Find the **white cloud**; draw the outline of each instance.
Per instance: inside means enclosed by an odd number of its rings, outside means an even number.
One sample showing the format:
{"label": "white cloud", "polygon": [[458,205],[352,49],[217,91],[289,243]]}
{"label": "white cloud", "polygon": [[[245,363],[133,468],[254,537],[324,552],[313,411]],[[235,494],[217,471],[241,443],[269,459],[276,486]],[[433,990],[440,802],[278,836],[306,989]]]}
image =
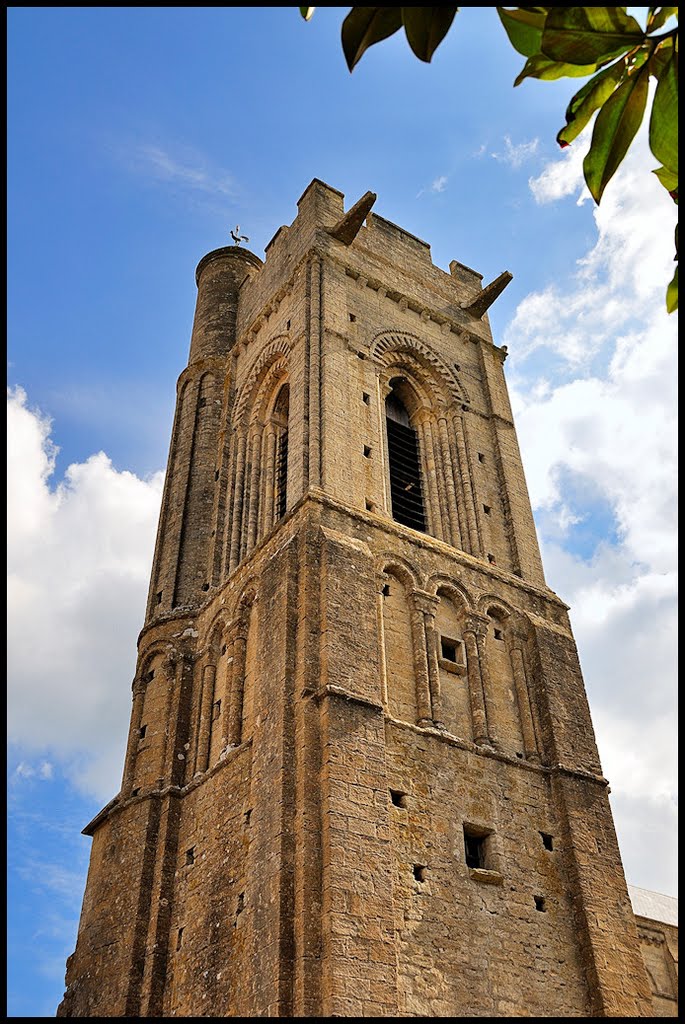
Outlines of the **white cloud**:
{"label": "white cloud", "polygon": [[529,186],[538,204],[550,203],[577,193],[577,204],[581,205],[584,201],[591,198],[590,194],[585,185],[583,175],[583,161],[590,141],[586,129],[575,141],[572,145],[565,149],[561,157],[547,163],[538,177],[529,179]]}
{"label": "white cloud", "polygon": [[142,623],[162,487],[162,473],[145,482],[129,472],[117,472],[103,452],[93,455],[84,463],[69,466],[59,487],[50,488],[55,451],[47,418],[28,407],[26,394],[19,388],[8,393],[8,738],[21,752],[17,775],[47,777],[47,767],[35,767],[30,755],[50,751],[51,763],[57,758],[79,787],[108,799],[118,789],[130,709],[130,686],[135,664],[136,639]]}
{"label": "white cloud", "polygon": [[[665,290],[672,273],[674,206],[649,169],[654,165],[643,130],[594,212],[598,241],[578,263],[574,275],[524,299],[504,335],[510,354],[509,384],[528,485],[541,536],[546,576],[551,587],[568,601],[605,774],[611,780],[613,806],[626,874],[631,883],[669,893],[675,891],[675,858],[653,858],[651,834],[660,836],[659,848],[675,844],[676,772],[676,396],[677,322],[665,312]],[[566,151],[529,184],[537,201],[551,202],[584,191],[579,157]],[[582,521],[591,528],[596,515],[597,544],[591,552],[577,550],[575,527]]]}
{"label": "white cloud", "polygon": [[140,143],[119,152],[122,158],[134,171],[155,181],[180,187],[186,190],[233,198],[238,194],[237,184],[231,174],[223,168],[217,166],[203,154],[189,147],[177,147],[173,153],[161,146],[148,143]]}
{"label": "white cloud", "polygon": [[[583,369],[602,348],[614,352],[614,359],[633,364],[620,370],[621,377],[628,373],[638,382],[647,366],[654,373],[655,348],[664,356],[663,344],[670,353],[674,322],[665,312],[665,290],[673,271],[674,205],[650,169],[654,164],[644,130],[637,138],[623,165],[609,184],[594,215],[598,233],[597,243],[577,264],[576,274],[571,286],[555,283],[542,292],[530,294],[521,302],[504,340],[515,347],[519,362],[537,348],[551,351],[578,371]],[[581,173],[574,178],[576,191],[582,194],[585,188]],[[542,174],[554,180],[554,165],[549,165]],[[562,154],[557,166],[563,168],[568,158]],[[558,199],[570,193],[559,192]]]}
{"label": "white cloud", "polygon": [[433,181],[429,187],[420,189],[416,196],[417,200],[419,198],[427,192],[438,193],[438,194],[444,192],[448,182],[448,175],[438,175]]}
{"label": "white cloud", "polygon": [[491,156],[498,161],[508,165],[514,169],[518,169],[528,160],[535,156],[537,152],[540,140],[536,138],[530,141],[517,144],[512,143],[510,136],[506,135],[503,140],[504,142],[504,151],[500,153],[492,153]]}
{"label": "white cloud", "polygon": [[21,779],[38,778],[44,780],[50,780],[53,776],[53,767],[50,762],[44,761],[36,766],[21,761],[16,766],[14,770],[14,777]]}

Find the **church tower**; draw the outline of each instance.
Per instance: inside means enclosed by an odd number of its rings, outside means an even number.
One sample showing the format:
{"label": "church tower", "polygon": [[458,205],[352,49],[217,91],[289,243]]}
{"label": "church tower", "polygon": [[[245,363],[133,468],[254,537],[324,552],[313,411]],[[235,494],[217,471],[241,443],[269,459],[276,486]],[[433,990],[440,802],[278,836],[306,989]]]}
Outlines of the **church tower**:
{"label": "church tower", "polygon": [[122,790],[85,829],[93,847],[76,949],[68,961],[67,990],[57,1016],[188,1017],[651,1016],[650,996],[566,606],[546,585],[503,372],[505,351],[493,343],[486,312],[511,275],[483,287],[480,274],[453,260],[448,274],[432,264],[429,245],[372,212],[372,192],[345,212],[341,193],[315,178],[301,197],[294,223],[277,231],[261,259],[237,245],[209,252],[196,269],[198,293],[188,366],[181,374],[145,622],[140,637]]}

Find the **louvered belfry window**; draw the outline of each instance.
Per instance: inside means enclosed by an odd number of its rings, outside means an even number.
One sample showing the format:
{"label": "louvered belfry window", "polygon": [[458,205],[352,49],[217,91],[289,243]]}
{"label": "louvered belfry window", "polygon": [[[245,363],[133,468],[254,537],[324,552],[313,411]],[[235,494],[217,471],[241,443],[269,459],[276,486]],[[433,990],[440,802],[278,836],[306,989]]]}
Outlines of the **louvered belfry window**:
{"label": "louvered belfry window", "polygon": [[274,516],[276,521],[283,517],[286,511],[287,487],[288,439],[289,395],[289,385],[284,383],[277,398],[274,409],[274,421],[277,426],[277,445],[276,452]]}
{"label": "louvered belfry window", "polygon": [[277,520],[283,517],[286,511],[287,477],[288,441],[288,432],[286,428],[279,437],[278,446],[276,472],[276,500],[275,517]]}
{"label": "louvered belfry window", "polygon": [[399,396],[393,390],[386,400],[386,419],[391,493],[392,515],[397,522],[416,530],[425,532],[426,528],[421,485],[420,457],[417,433],[411,425],[407,411]]}

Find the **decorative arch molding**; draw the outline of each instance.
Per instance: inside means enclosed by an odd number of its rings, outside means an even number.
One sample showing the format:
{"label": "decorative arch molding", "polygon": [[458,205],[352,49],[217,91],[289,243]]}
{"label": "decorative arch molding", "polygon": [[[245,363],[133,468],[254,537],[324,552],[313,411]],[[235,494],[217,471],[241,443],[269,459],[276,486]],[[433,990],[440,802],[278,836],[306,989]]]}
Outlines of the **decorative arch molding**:
{"label": "decorative arch molding", "polygon": [[393,576],[406,587],[411,591],[422,589],[419,573],[413,566],[404,559],[395,554],[388,554],[376,559],[376,571],[377,575],[384,575]]}
{"label": "decorative arch molding", "polygon": [[252,408],[261,385],[272,364],[281,357],[285,359],[286,366],[290,355],[291,347],[286,335],[279,335],[272,339],[261,351],[250,368],[237,396],[235,407],[235,424],[241,424],[247,417],[248,411]]}
{"label": "decorative arch molding", "polygon": [[427,590],[433,596],[438,597],[440,592],[444,592],[452,599],[456,598],[459,603],[463,605],[465,611],[472,612],[474,609],[474,602],[466,587],[459,582],[443,574],[434,574],[429,578]]}
{"label": "decorative arch molding", "polygon": [[160,639],[153,642],[146,650],[141,659],[138,672],[136,678],[141,680],[146,675],[153,660],[161,655],[168,661],[179,660],[183,655],[183,651],[170,647],[168,640]]}
{"label": "decorative arch molding", "polygon": [[477,606],[477,611],[483,615],[491,615],[504,621],[512,617],[512,623],[519,617],[514,608],[498,596],[485,594],[479,600]]}
{"label": "decorative arch molding", "polygon": [[398,355],[408,354],[434,378],[455,402],[470,402],[469,396],[463,384],[456,374],[441,357],[415,335],[404,330],[390,330],[381,332],[374,336],[370,348],[370,357],[379,361],[389,368],[396,364]]}
{"label": "decorative arch molding", "polygon": [[242,618],[251,608],[258,598],[257,577],[251,577],[244,585],[233,606],[233,620]]}
{"label": "decorative arch molding", "polygon": [[229,624],[224,607],[220,608],[215,614],[209,624],[207,631],[208,640],[205,651],[212,652],[219,646]]}
{"label": "decorative arch molding", "polygon": [[289,382],[288,363],[286,356],[275,357],[266,369],[253,391],[250,402],[243,414],[245,422],[249,422],[252,428],[263,426],[268,420],[281,389],[282,384]]}

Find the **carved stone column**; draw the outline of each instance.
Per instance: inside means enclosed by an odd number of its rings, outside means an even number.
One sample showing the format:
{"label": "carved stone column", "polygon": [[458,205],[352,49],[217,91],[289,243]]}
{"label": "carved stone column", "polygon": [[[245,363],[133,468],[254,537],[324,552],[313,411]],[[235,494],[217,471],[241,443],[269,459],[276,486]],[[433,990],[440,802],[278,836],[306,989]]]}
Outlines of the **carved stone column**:
{"label": "carved stone column", "polygon": [[427,516],[429,532],[438,539],[444,539],[441,503],[437,485],[437,477],[432,431],[428,413],[422,412],[414,418],[418,435],[422,466],[423,498],[425,506],[428,512]]}
{"label": "carved stone column", "polygon": [[231,531],[229,569],[230,572],[238,565],[240,558],[241,527],[243,506],[243,490],[244,486],[247,440],[243,433],[237,441],[237,461],[234,487],[230,510],[232,524]]}
{"label": "carved stone column", "polygon": [[471,470],[467,453],[463,421],[460,416],[455,416],[454,421],[460,472],[465,494],[466,510],[470,548],[470,553],[481,558],[482,554],[477,525]]}
{"label": "carved stone column", "polygon": [[247,641],[249,621],[249,609],[241,617],[236,630],[233,648],[232,683],[231,682],[227,740],[229,749],[239,745],[242,737],[242,720]]}
{"label": "carved stone column", "polygon": [[425,646],[427,658],[429,687],[432,725],[438,728],[446,728],[442,722],[442,705],[441,698],[438,647],[438,637],[435,625],[435,617],[439,599],[430,595],[422,593],[414,593],[414,602],[423,617],[423,626],[425,637]]}
{"label": "carved stone column", "polygon": [[174,745],[170,741],[170,736],[173,730],[173,724],[171,716],[173,712],[177,661],[175,656],[170,656],[165,661],[161,669],[166,690],[164,717],[164,727],[159,762],[159,776],[157,780],[158,788],[163,788],[167,779],[168,755],[168,747]]}
{"label": "carved stone column", "polygon": [[121,791],[123,800],[128,798],[131,794],[135,772],[135,768],[144,704],[146,685],[140,678],[134,681],[132,693],[133,700],[131,721],[129,730]]}
{"label": "carved stone column", "polygon": [[496,747],[500,745],[497,726],[497,715],[495,704],[492,679],[490,673],[485,647],[485,641],[490,621],[486,618],[479,621],[475,631],[481,679],[485,704],[489,738],[492,746]]}
{"label": "carved stone column", "polygon": [[479,631],[484,628],[479,620],[469,617],[466,622],[463,634],[467,657],[467,676],[472,723],[474,739],[477,744],[484,745],[492,745],[488,732],[488,724],[483,683],[480,666],[480,656],[477,639]]}
{"label": "carved stone column", "polygon": [[526,759],[539,762],[540,756],[536,739],[534,723],[532,713],[524,658],[522,648],[523,638],[506,630],[505,635],[513,672],[522,733],[524,742],[524,752]]}
{"label": "carved stone column", "polygon": [[390,577],[382,573],[377,581],[376,594],[377,621],[378,625],[379,648],[381,679],[381,697],[383,705],[387,711],[389,706],[388,697],[387,660],[385,646],[385,630],[383,605],[384,597],[384,590]]}
{"label": "carved stone column", "polygon": [[418,724],[422,726],[432,725],[431,700],[425,627],[423,614],[417,603],[417,594],[412,594],[410,598],[410,613],[416,689],[416,700]]}
{"label": "carved stone column", "polygon": [[269,424],[266,429],[265,442],[264,471],[262,475],[262,506],[260,512],[260,520],[259,537],[265,536],[273,526],[275,482],[274,478],[275,468],[276,434],[273,424]]}
{"label": "carved stone column", "polygon": [[255,545],[257,537],[257,530],[259,509],[261,456],[262,444],[262,432],[260,431],[253,436],[250,487],[250,500],[248,520],[247,543],[247,551],[251,550]]}
{"label": "carved stone column", "polygon": [[202,671],[202,680],[200,718],[195,765],[195,774],[202,774],[207,770],[208,765],[212,718],[214,699],[216,669],[214,665],[205,665]]}
{"label": "carved stone column", "polygon": [[441,412],[438,418],[438,425],[447,500],[447,510],[449,517],[451,540],[453,546],[461,548],[462,544],[455,491],[455,470],[452,463],[448,434],[447,419],[446,414]]}
{"label": "carved stone column", "polygon": [[164,784],[171,785],[176,784],[181,774],[178,767],[179,754],[183,755],[179,760],[185,760],[185,755],[182,750],[177,749],[180,743],[181,730],[181,700],[184,682],[183,675],[190,660],[188,655],[184,653],[169,661],[166,675],[169,692],[167,703],[167,719],[163,777]]}

